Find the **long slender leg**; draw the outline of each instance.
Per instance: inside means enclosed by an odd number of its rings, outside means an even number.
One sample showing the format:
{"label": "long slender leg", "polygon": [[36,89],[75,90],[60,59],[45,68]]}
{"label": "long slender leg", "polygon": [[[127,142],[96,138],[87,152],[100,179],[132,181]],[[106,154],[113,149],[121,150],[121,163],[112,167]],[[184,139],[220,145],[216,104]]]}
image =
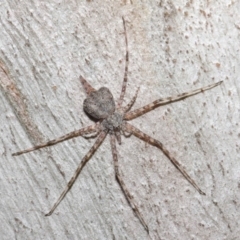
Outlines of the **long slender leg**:
{"label": "long slender leg", "polygon": [[113,154],[114,166],[116,179],[120,186],[122,191],[123,191],[125,197],[130,206],[147,232],[149,233],[149,230],[147,225],[139,211],[136,204],[133,201],[133,199],[131,195],[127,189],[125,184],[123,181],[119,172],[118,159],[117,153],[115,136],[112,134],[110,134],[111,140],[112,156]]}
{"label": "long slender leg", "polygon": [[169,103],[175,102],[189,97],[200,93],[213,88],[221,84],[224,81],[220,81],[218,82],[201,88],[191,91],[180,94],[173,97],[170,97],[162,99],[155,100],[155,101],[142,107],[135,110],[129,112],[125,114],[124,119],[126,120],[130,120],[140,116],[160,106],[165,105]]}
{"label": "long slender leg", "polygon": [[131,100],[126,106],[122,107],[121,107],[119,111],[123,113],[124,113],[130,110],[134,103],[135,103],[139,90],[139,86],[137,90],[138,91],[136,91],[134,96]]}
{"label": "long slender leg", "polygon": [[38,145],[28,149],[17,152],[12,154],[12,156],[16,156],[33,151],[35,151],[35,150],[49,146],[51,146],[66,140],[77,137],[82,135],[91,133],[97,131],[99,128],[99,123],[97,123],[80,129],[69,133],[58,138],[53,140],[51,140],[45,143]]}
{"label": "long slender leg", "polygon": [[50,216],[54,211],[59,204],[60,203],[71,188],[81,171],[85,165],[90,159],[91,157],[95,152],[101,144],[105,138],[107,134],[107,132],[102,131],[99,135],[96,141],[82,160],[75,172],[62,193],[52,208],[45,216]]}
{"label": "long slender leg", "polygon": [[96,91],[87,81],[88,80],[85,80],[81,75],[79,78],[84,88],[84,89],[88,96],[91,92]]}
{"label": "long slender leg", "polygon": [[129,60],[128,43],[126,29],[125,22],[124,18],[122,18],[123,22],[125,37],[126,50],[125,61],[125,68],[124,77],[122,85],[122,89],[121,91],[120,98],[118,100],[117,105],[119,108],[122,104],[126,89],[127,83],[128,66]]}
{"label": "long slender leg", "polygon": [[172,156],[171,155],[169,151],[165,148],[161,142],[155,139],[144,133],[140,130],[132,125],[126,122],[125,122],[124,126],[124,130],[135,135],[135,136],[144,141],[162,150],[162,151],[168,158],[172,163],[182,174],[188,181],[200,194],[205,195],[205,193],[199,188],[195,182],[187,173],[176,159]]}

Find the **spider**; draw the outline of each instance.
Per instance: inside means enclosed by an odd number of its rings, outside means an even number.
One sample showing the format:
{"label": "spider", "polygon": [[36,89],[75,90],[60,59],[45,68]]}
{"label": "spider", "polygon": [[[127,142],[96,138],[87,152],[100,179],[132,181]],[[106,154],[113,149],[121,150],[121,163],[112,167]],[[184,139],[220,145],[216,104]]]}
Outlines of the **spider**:
{"label": "spider", "polygon": [[126,137],[133,135],[149,144],[154,146],[161,150],[171,162],[182,174],[186,179],[201,195],[205,195],[192,178],[187,173],[181,165],[170,153],[160,141],[148,135],[128,122],[128,120],[131,120],[141,116],[161,106],[181,100],[213,88],[221,84],[222,81],[197,89],[174,96],[156,100],[144,106],[134,110],[131,109],[137,97],[139,89],[139,87],[130,102],[127,105],[123,106],[123,101],[126,90],[129,59],[128,42],[124,17],[122,18],[123,22],[126,49],[125,58],[125,65],[124,76],[120,96],[115,104],[112,94],[108,88],[102,87],[98,90],[94,89],[81,75],[80,80],[87,95],[87,97],[83,103],[83,108],[87,115],[95,121],[95,123],[91,125],[69,133],[58,138],[22,151],[17,152],[11,155],[15,156],[19,155],[62,142],[69,139],[81,136],[85,137],[89,134],[93,134],[97,138],[94,144],[83,158],[71,179],[49,212],[44,216],[50,216],[66,195],[73,185],[75,181],[85,165],[91,158],[108,134],[110,137],[111,149],[114,162],[115,177],[128,203],[144,228],[149,234],[149,228],[126,186],[119,171],[118,160],[118,154],[116,146],[116,142],[121,145],[121,138],[123,134]]}

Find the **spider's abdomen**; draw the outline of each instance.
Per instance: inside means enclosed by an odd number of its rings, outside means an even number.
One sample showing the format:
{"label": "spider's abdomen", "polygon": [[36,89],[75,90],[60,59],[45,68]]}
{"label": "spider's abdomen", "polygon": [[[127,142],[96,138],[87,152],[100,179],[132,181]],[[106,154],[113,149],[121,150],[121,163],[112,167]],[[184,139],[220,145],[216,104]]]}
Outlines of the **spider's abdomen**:
{"label": "spider's abdomen", "polygon": [[83,107],[85,112],[96,119],[105,119],[115,111],[115,105],[112,93],[110,92],[108,88],[104,87],[103,87],[98,90],[90,93],[88,97],[84,100]]}

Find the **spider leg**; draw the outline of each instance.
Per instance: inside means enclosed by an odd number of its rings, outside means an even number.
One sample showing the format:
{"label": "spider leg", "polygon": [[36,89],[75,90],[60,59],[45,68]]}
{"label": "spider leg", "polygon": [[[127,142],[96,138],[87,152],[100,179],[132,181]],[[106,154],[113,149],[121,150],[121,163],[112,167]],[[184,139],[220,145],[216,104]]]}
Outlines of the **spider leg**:
{"label": "spider leg", "polygon": [[90,159],[95,152],[101,144],[105,138],[107,134],[107,132],[103,131],[101,131],[96,141],[93,146],[92,146],[88,152],[84,157],[76,170],[74,174],[70,180],[62,193],[55,203],[51,209],[45,216],[50,216],[54,211],[59,204],[60,203],[71,188],[81,171],[85,165]]}
{"label": "spider leg", "polygon": [[125,114],[124,119],[126,120],[130,120],[140,116],[160,106],[164,105],[181,100],[208,90],[213,88],[221,84],[224,81],[219,81],[219,82],[203,87],[198,89],[180,94],[173,97],[170,97],[162,99],[163,98],[156,100],[155,101],[142,107],[135,110],[129,112]]}
{"label": "spider leg", "polygon": [[182,174],[188,181],[200,194],[205,195],[205,193],[199,188],[195,182],[187,173],[176,159],[172,156],[171,155],[169,151],[165,148],[161,142],[155,139],[144,133],[140,130],[132,125],[126,122],[125,123],[124,127],[125,131],[126,131],[133,134],[140,139],[162,150],[162,151],[172,163]]}
{"label": "spider leg", "polygon": [[126,30],[125,21],[123,17],[122,17],[124,29],[125,37],[126,50],[125,61],[125,68],[124,77],[122,85],[122,89],[121,91],[120,98],[118,100],[117,105],[119,108],[122,104],[126,89],[127,83],[128,66],[129,60],[128,43]]}
{"label": "spider leg", "polygon": [[135,103],[139,90],[139,86],[135,93],[134,97],[132,99],[125,107],[121,107],[120,110],[120,112],[124,113],[130,110],[134,103]]}
{"label": "spider leg", "polygon": [[35,151],[35,150],[49,146],[51,146],[63,141],[80,136],[86,134],[94,132],[99,130],[99,126],[101,126],[97,123],[80,129],[69,133],[60,137],[56,139],[51,140],[47,142],[33,147],[28,149],[17,152],[12,154],[12,156],[16,156],[33,151]]}
{"label": "spider leg", "polygon": [[112,134],[110,134],[111,142],[112,153],[114,162],[114,166],[116,179],[120,186],[121,190],[122,190],[127,201],[130,206],[145,229],[149,234],[149,230],[147,225],[139,211],[136,204],[133,201],[133,199],[130,193],[127,189],[125,184],[123,181],[121,176],[119,172],[118,159],[118,155],[116,147],[116,143],[115,136]]}
{"label": "spider leg", "polygon": [[98,132],[102,130],[99,128],[98,131],[90,133],[89,133],[82,135],[81,136],[86,139],[96,138],[98,135],[100,133]]}
{"label": "spider leg", "polygon": [[88,96],[91,92],[96,91],[87,81],[88,80],[85,80],[81,75],[79,78],[84,88],[84,89]]}

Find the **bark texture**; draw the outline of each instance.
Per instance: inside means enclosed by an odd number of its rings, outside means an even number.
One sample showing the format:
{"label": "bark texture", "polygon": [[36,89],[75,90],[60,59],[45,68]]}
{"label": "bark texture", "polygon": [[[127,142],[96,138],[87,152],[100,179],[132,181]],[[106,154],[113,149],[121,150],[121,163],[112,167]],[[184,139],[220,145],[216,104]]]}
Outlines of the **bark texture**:
{"label": "bark texture", "polygon": [[[1,31],[0,48],[0,153],[1,157],[0,176],[0,239],[165,239],[169,240],[182,239],[238,239],[240,235],[240,129],[239,125],[240,113],[240,38],[239,1],[128,1],[71,1],[54,0],[50,1],[12,1],[2,0],[0,6],[0,27]],[[222,85],[204,93],[171,105],[163,106],[133,121],[136,126],[163,143],[207,195],[203,197],[192,187],[159,150],[140,141],[133,136],[123,140],[122,146],[118,146],[120,171],[127,186],[144,216],[150,231],[148,236],[128,205],[115,179],[109,139],[108,137],[86,166],[70,192],[50,217],[44,216],[51,208],[94,140],[81,138],[67,141],[55,146],[13,158],[12,153],[57,137],[90,124],[91,120],[83,112],[82,106],[85,94],[78,77],[83,75],[95,88],[108,87],[115,97],[119,96],[124,73],[125,55],[125,44],[122,15],[126,22],[129,47],[129,69],[126,99],[131,99],[139,85],[140,89],[134,109],[162,97],[167,97],[223,80]]]}

